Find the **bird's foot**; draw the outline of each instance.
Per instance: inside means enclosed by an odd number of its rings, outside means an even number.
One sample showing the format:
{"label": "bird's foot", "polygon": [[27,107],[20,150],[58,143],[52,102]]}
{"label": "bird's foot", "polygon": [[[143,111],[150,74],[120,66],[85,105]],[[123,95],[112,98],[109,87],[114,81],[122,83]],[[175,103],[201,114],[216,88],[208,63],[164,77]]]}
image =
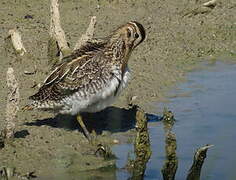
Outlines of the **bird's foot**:
{"label": "bird's foot", "polygon": [[108,145],[104,145],[100,143],[100,144],[97,145],[97,150],[95,151],[95,155],[101,157],[103,157],[105,159],[110,159],[115,158],[115,156],[112,152],[110,147]]}

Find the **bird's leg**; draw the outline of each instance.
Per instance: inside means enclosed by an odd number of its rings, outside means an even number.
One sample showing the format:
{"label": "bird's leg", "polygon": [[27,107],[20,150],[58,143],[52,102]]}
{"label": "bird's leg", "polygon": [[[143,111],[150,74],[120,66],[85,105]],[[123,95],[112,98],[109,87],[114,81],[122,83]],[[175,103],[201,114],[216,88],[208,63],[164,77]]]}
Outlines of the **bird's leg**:
{"label": "bird's leg", "polygon": [[[100,156],[104,158],[105,159],[112,157],[114,155],[111,152],[110,148],[107,146],[105,146],[100,143],[97,146],[97,148],[94,154],[97,156]],[[81,115],[77,115],[77,120],[82,128],[85,135],[91,145],[95,145],[94,142],[95,144],[94,137],[93,139],[91,135],[88,131],[82,119],[82,116]]]}
{"label": "bird's leg", "polygon": [[92,143],[92,138],[85,125],[82,119],[82,116],[81,115],[77,115],[77,120],[82,128],[85,135],[89,142]]}

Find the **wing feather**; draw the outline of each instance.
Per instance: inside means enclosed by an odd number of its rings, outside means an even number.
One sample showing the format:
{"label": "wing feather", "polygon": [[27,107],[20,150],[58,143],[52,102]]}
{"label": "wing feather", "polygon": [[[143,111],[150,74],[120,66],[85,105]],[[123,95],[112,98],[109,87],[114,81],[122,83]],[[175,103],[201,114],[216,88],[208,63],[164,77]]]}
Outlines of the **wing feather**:
{"label": "wing feather", "polygon": [[[106,60],[106,57],[102,51],[102,49],[99,49],[96,45],[96,51],[91,52],[92,48],[90,46],[84,47],[76,52],[78,56],[71,55],[75,57],[70,59],[65,60],[59,65],[55,69],[45,80],[42,86],[36,94],[29,98],[38,101],[57,101],[62,99],[72,94],[81,89],[90,88],[94,88],[93,83],[97,82],[97,86],[101,86],[110,81],[113,77],[117,78],[115,73],[111,71],[111,64],[107,63],[110,60]],[[101,89],[101,87],[97,87],[97,89]],[[100,84],[99,81],[104,81]]]}

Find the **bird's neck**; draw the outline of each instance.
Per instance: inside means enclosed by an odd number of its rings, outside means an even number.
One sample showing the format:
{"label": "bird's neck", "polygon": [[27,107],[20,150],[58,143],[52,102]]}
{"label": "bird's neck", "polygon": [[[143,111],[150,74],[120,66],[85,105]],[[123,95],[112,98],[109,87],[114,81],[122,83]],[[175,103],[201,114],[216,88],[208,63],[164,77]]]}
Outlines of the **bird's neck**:
{"label": "bird's neck", "polygon": [[122,61],[127,61],[129,57],[131,52],[130,48],[125,41],[121,38],[116,38],[118,39],[111,39],[109,43],[108,41],[108,46],[106,46],[110,49],[109,50],[112,55],[112,59],[115,61],[119,62],[119,61],[123,63]]}
{"label": "bird's neck", "polygon": [[110,55],[110,59],[112,59],[112,62],[118,65],[120,68],[122,72],[122,75],[125,70],[128,64],[128,61],[131,54],[131,49],[127,44],[122,38],[119,38],[115,40],[113,38],[113,40],[109,42],[107,47],[109,48],[108,52],[110,52],[109,57]]}

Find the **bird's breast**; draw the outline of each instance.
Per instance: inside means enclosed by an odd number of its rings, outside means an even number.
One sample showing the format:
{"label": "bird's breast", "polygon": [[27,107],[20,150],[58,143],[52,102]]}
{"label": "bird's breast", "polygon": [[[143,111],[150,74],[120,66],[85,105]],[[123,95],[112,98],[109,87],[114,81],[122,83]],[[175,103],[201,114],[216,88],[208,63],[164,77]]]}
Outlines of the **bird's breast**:
{"label": "bird's breast", "polygon": [[61,113],[65,114],[73,114],[73,115],[77,114],[81,112],[97,112],[102,110],[111,105],[117,98],[121,93],[122,91],[127,85],[129,81],[131,76],[130,72],[128,68],[126,68],[126,69],[123,76],[121,80],[115,77],[108,82],[106,82],[102,88],[94,93],[90,93],[86,95],[88,96],[84,96],[84,94],[89,92],[89,89],[87,92],[83,91],[83,92],[79,91],[74,94],[74,95],[64,99],[65,103],[63,104],[67,104],[63,110],[62,109]]}

